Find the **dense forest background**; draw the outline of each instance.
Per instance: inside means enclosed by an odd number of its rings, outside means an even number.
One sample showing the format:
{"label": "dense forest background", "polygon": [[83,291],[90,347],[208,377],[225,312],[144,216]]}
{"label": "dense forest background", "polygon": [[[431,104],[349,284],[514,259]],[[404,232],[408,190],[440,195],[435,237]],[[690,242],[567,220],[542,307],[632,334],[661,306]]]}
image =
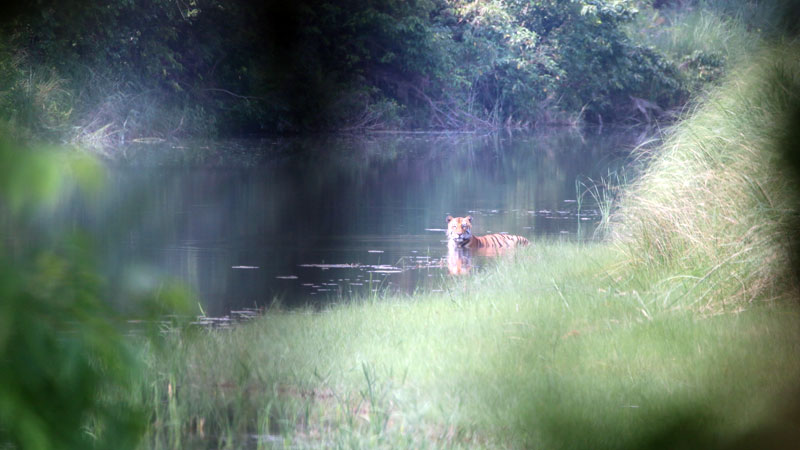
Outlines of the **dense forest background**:
{"label": "dense forest background", "polygon": [[33,135],[91,143],[107,143],[147,137],[198,136],[384,129],[478,129],[525,128],[536,124],[649,122],[665,116],[685,103],[691,94],[719,80],[734,51],[677,42],[703,36],[681,36],[677,25],[692,16],[700,20],[737,14],[743,40],[749,33],[784,33],[797,25],[792,2],[772,2],[768,9],[756,2],[605,0],[346,0],[269,1],[258,4],[212,0],[136,0],[92,2],[81,0],[38,0],[6,8],[0,35],[0,115]]}

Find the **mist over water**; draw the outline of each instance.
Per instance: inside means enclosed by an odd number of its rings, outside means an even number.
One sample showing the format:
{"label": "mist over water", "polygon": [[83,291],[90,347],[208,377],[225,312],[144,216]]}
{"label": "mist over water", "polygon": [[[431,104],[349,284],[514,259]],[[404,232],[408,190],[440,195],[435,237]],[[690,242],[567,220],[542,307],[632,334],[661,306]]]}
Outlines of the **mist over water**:
{"label": "mist over water", "polygon": [[[111,286],[147,286],[165,275],[185,281],[197,292],[206,315],[223,315],[239,309],[269,305],[276,298],[287,306],[338,301],[341,297],[382,288],[410,293],[417,289],[436,289],[448,274],[440,262],[447,252],[443,233],[446,215],[473,215],[475,234],[502,232],[527,236],[536,246],[536,239],[591,239],[600,217],[590,194],[578,199],[576,181],[600,180],[616,170],[641,138],[640,134],[615,130],[602,132],[555,129],[527,135],[395,134],[365,136],[213,141],[152,145],[133,144],[120,149],[109,163],[109,188],[95,200],[101,205],[99,214],[74,201],[66,209],[64,220],[52,226],[78,226],[88,228],[95,239],[102,240]],[[103,215],[103,205],[115,205],[126,214]],[[478,258],[475,262],[480,268],[492,262]]]}

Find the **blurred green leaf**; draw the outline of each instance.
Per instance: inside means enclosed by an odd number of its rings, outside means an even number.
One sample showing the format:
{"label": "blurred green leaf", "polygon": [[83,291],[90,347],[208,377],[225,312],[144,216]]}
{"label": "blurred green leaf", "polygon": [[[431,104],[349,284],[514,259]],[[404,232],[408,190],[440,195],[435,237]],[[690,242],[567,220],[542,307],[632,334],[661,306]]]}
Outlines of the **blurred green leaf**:
{"label": "blurred green leaf", "polygon": [[[41,212],[54,213],[60,199],[72,194],[100,192],[105,176],[101,164],[88,154],[58,149],[34,149],[0,138],[0,287],[0,446],[29,449],[136,448],[146,424],[143,408],[131,402],[133,381],[144,367],[132,351],[131,343],[118,326],[125,321],[104,297],[108,291],[97,267],[97,249],[90,236],[78,230],[48,230],[39,218]],[[155,326],[163,316],[180,310],[188,304],[188,293],[180,284],[157,282],[155,288],[142,290],[137,297],[142,301],[134,308]]]}

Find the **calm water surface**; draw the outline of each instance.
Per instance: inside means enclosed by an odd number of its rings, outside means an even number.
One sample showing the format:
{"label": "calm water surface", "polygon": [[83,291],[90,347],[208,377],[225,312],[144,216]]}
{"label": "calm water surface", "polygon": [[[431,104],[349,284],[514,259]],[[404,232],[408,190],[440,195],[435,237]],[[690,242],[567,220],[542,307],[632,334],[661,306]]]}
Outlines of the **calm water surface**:
{"label": "calm water surface", "polygon": [[[590,239],[600,217],[588,197],[579,205],[575,181],[598,180],[616,169],[637,141],[637,134],[618,132],[581,132],[561,129],[521,136],[491,135],[414,134],[267,140],[247,140],[160,145],[133,144],[119,149],[109,164],[110,182],[106,191],[96,199],[102,207],[91,209],[75,204],[70,220],[88,228],[107,250],[106,265],[113,286],[146,286],[165,274],[188,283],[198,294],[207,315],[224,315],[233,310],[269,305],[276,298],[288,305],[336,301],[347,295],[384,289],[412,292],[416,289],[436,289],[448,275],[441,262],[447,251],[443,233],[446,215],[473,215],[475,233],[506,232],[527,236],[535,245],[537,239]],[[478,260],[479,267],[492,263]]]}

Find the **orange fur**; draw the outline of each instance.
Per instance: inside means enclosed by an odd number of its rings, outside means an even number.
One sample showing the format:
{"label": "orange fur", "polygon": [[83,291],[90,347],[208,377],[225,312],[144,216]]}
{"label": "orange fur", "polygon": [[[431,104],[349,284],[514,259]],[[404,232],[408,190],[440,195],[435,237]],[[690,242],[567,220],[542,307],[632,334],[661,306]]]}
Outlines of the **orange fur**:
{"label": "orange fur", "polygon": [[474,236],[471,231],[472,225],[472,216],[456,217],[448,216],[446,233],[448,238],[448,246],[455,248],[468,248],[472,249],[481,248],[511,248],[519,246],[524,246],[529,244],[529,240],[521,236],[497,233],[483,236]]}

